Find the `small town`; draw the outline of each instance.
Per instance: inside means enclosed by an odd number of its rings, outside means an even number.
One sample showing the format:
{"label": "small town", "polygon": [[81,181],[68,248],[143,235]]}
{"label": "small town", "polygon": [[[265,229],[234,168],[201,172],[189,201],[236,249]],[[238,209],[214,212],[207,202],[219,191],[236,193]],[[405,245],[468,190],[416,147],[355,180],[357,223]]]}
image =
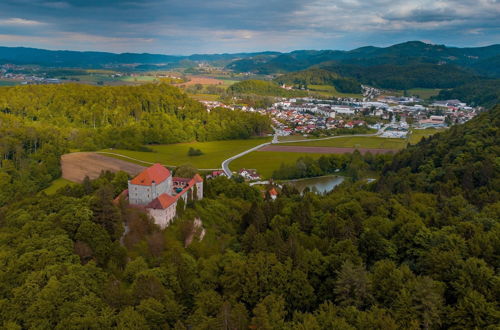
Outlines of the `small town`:
{"label": "small town", "polygon": [[358,127],[365,127],[377,130],[385,127],[381,137],[394,138],[406,138],[410,129],[444,128],[457,124],[462,124],[473,118],[481,111],[483,107],[472,107],[459,100],[447,100],[425,101],[416,97],[382,95],[383,91],[372,87],[363,86],[364,94],[363,99],[350,98],[324,99],[318,99],[309,97],[282,99],[265,109],[255,109],[249,106],[243,106],[227,105],[218,101],[202,101],[206,106],[208,111],[216,107],[221,107],[259,113],[270,116],[279,136],[299,135],[304,136],[312,135],[335,129],[352,129]]}

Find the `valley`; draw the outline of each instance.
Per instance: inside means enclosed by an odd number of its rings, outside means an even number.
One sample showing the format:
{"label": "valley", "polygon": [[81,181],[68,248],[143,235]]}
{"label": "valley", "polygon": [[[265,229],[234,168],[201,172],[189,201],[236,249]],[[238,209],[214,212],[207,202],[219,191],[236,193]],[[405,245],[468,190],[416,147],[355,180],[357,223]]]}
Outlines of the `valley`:
{"label": "valley", "polygon": [[[0,46],[0,317],[1,329],[254,329],[265,330],[298,329],[494,329],[499,322],[498,309],[500,207],[500,94],[498,70],[491,65],[500,54],[499,45],[461,48],[411,41],[385,47],[368,46],[350,50],[308,50],[186,55],[60,51]],[[46,26],[36,21],[0,19],[0,26],[7,24]],[[49,2],[53,11],[75,4]],[[217,34],[219,43],[235,39],[234,35]],[[256,36],[240,30],[247,44]]]}

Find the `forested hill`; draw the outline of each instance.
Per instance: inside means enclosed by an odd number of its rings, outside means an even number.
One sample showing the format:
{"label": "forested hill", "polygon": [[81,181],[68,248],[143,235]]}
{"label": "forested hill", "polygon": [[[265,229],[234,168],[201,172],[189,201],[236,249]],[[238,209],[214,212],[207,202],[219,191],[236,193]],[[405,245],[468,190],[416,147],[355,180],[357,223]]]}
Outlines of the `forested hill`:
{"label": "forested hill", "polygon": [[489,75],[496,75],[498,70],[494,67],[488,68],[487,63],[495,61],[500,54],[500,45],[474,48],[459,48],[428,44],[417,41],[411,41],[383,48],[377,47],[364,47],[348,51],[341,51],[323,50],[319,51],[305,50],[282,54],[262,55],[234,61],[228,65],[230,69],[241,72],[253,72],[266,74],[299,71],[321,63],[332,61],[342,64],[359,65],[365,67],[380,65],[412,65],[425,63],[430,64],[447,64],[454,65],[464,68],[471,68],[479,73]]}
{"label": "forested hill", "polygon": [[[500,278],[498,274],[500,238],[498,179],[499,107],[466,124],[437,135],[399,153],[381,175],[379,183],[346,182],[324,197],[307,191],[303,196],[286,184],[275,201],[264,197],[255,187],[222,177],[204,181],[204,199],[189,202],[169,228],[161,231],[141,211],[112,203],[114,197],[128,186],[126,173],[105,174],[95,181],[64,188],[52,196],[25,194],[0,207],[0,326],[5,329],[306,329],[320,330],[341,329],[496,329],[500,321],[498,310]],[[5,140],[20,153],[12,159],[2,160],[0,196],[7,196],[47,175],[43,168],[65,139],[19,121],[2,122],[2,144]],[[193,222],[200,218],[206,233],[201,241]],[[35,170],[16,176],[15,167],[27,164]],[[40,132],[40,137],[51,137],[37,150],[35,139]],[[15,176],[17,187],[6,185],[5,180]],[[31,158],[22,157],[22,149],[33,150]],[[130,229],[121,241],[124,220]],[[0,121],[16,118],[11,114],[1,114]]]}
{"label": "forested hill", "polygon": [[[298,85],[312,84],[310,81],[319,82],[334,86],[339,90],[353,93],[359,84],[363,84],[379,88],[404,90],[414,88],[433,88],[446,89],[458,87],[466,84],[475,85],[487,85],[491,79],[500,77],[497,64],[500,54],[500,45],[475,48],[456,48],[439,45],[432,45],[421,42],[407,42],[384,48],[370,47],[364,47],[350,51],[296,51],[286,54],[251,57],[235,61],[227,66],[231,69],[240,72],[251,72],[265,74],[284,74],[277,77],[278,82],[292,83]],[[475,105],[492,106],[490,88],[486,92],[475,88],[477,92]]]}
{"label": "forested hill", "polygon": [[30,64],[54,67],[100,68],[109,66],[126,65],[134,65],[157,64],[174,66],[182,61],[228,61],[261,55],[267,56],[277,54],[276,52],[246,53],[224,54],[195,54],[187,56],[181,56],[141,53],[122,53],[120,54],[105,52],[49,50],[21,47],[0,47],[0,64],[5,63],[24,65]]}
{"label": "forested hill", "polygon": [[286,74],[280,76],[275,79],[277,83],[305,87],[309,85],[330,85],[335,87],[337,91],[344,93],[360,93],[362,92],[360,83],[352,78],[345,78],[334,72],[317,68],[306,70]]}
{"label": "forested hill", "polygon": [[244,139],[271,131],[269,118],[258,114],[217,108],[208,113],[204,106],[186,95],[177,88],[164,84],[155,84],[135,86],[103,87],[72,84],[7,87],[0,87],[0,186],[0,206],[28,195],[33,194],[46,187],[55,179],[60,177],[59,157],[70,150],[92,151],[110,147],[137,150],[148,150],[146,144],[154,144],[231,139]]}
{"label": "forested hill", "polygon": [[384,170],[382,176],[377,185],[377,191],[391,193],[403,193],[411,191],[418,191],[435,194],[444,198],[454,197],[457,202],[464,199],[479,208],[500,201],[500,166],[498,162],[500,155],[500,104],[489,111],[483,113],[463,125],[453,126],[445,132],[424,139],[416,145],[408,147],[396,155],[391,165]]}
{"label": "forested hill", "polygon": [[77,128],[84,146],[89,141],[87,148],[101,148],[104,144],[117,143],[125,147],[143,144],[184,142],[244,138],[261,134],[269,130],[269,120],[265,117],[254,114],[220,109],[210,112],[200,103],[189,97],[178,89],[167,84],[151,84],[136,86],[101,87],[76,84],[64,84],[62,85],[45,85],[6,87],[0,88],[0,112],[20,118],[27,123],[40,123],[44,125],[56,126],[61,129]]}
{"label": "forested hill", "polygon": [[459,99],[473,106],[483,106],[487,108],[490,108],[500,103],[500,79],[479,79],[481,80],[471,81],[451,89],[443,89],[435,98],[440,100]]}
{"label": "forested hill", "polygon": [[400,65],[401,64],[387,64],[368,66],[348,64],[341,64],[333,62],[328,62],[317,66],[322,69],[345,77],[349,77],[358,81],[363,84],[380,88],[395,89],[401,90],[415,88],[453,88],[468,83],[478,81],[482,79],[479,75],[466,68],[459,67],[455,65],[447,64],[420,63]]}

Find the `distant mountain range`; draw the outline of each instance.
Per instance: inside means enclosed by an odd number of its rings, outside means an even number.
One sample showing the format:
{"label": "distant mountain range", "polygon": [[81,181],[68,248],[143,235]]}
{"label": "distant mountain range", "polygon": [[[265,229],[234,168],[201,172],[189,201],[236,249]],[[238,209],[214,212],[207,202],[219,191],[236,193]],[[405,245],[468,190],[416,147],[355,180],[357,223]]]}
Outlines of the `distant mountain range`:
{"label": "distant mountain range", "polygon": [[[332,85],[340,92],[349,93],[359,93],[362,84],[386,89],[405,90],[416,88],[434,88],[441,89],[440,97],[451,97],[463,99],[472,104],[490,106],[500,102],[500,45],[472,48],[461,48],[427,44],[416,40],[387,47],[363,47],[349,51],[329,50],[299,50],[288,53],[268,52],[225,54],[196,54],[188,56],[125,53],[119,54],[100,52],[56,51],[20,47],[16,48],[0,47],[0,64],[5,63],[24,65],[32,64],[52,68],[116,68],[120,70],[148,71],[157,70],[167,70],[179,67],[191,68],[202,61],[238,72],[273,75],[276,83],[294,85],[302,88],[309,85]],[[268,90],[270,86],[250,85],[254,91]]]}
{"label": "distant mountain range", "polygon": [[326,63],[345,64],[359,66],[392,65],[413,65],[423,63],[440,65],[449,64],[469,69],[478,74],[490,76],[500,76],[500,45],[472,48],[459,48],[428,44],[417,41],[411,41],[384,48],[369,46],[348,51],[330,50],[299,50],[288,53],[272,52],[241,53],[229,54],[197,54],[186,56],[181,56],[143,53],[125,53],[119,54],[103,52],[57,51],[19,47],[0,47],[0,63],[29,64],[53,67],[99,68],[114,66],[129,66],[149,69],[174,67],[179,65],[188,66],[196,62],[215,62],[237,72],[248,72],[264,74],[286,73],[306,69],[312,66]]}
{"label": "distant mountain range", "polygon": [[499,66],[500,58],[500,45],[472,48],[465,48],[449,47],[442,45],[434,45],[416,41],[411,41],[383,48],[369,46],[347,51],[323,50],[319,51],[307,50],[299,50],[284,54],[261,54],[234,61],[227,67],[239,72],[249,72],[266,74],[291,72],[305,69],[315,65],[324,64],[328,62],[336,64],[362,66],[395,65],[400,66],[404,65],[429,64],[441,65],[447,64],[469,69],[481,75],[498,76],[500,72]]}
{"label": "distant mountain range", "polygon": [[0,47],[0,63],[8,63],[22,65],[38,65],[50,67],[93,68],[100,68],[112,66],[121,66],[125,65],[134,66],[144,66],[153,70],[157,66],[171,66],[176,65],[183,61],[202,62],[230,61],[257,56],[271,56],[278,55],[281,53],[273,52],[245,53],[225,54],[195,54],[187,56],[181,56],[143,53],[123,53],[119,54],[106,52],[72,51],[60,50],[56,51],[32,48],[18,47]]}

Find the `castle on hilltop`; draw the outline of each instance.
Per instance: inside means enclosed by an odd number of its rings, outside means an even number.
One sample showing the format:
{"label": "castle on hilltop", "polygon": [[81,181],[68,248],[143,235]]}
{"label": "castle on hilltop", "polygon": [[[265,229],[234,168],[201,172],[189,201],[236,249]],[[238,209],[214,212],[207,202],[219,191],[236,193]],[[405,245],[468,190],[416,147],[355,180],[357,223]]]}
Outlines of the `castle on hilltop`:
{"label": "castle on hilltop", "polygon": [[199,200],[203,198],[203,179],[198,173],[192,178],[187,178],[173,177],[168,169],[160,164],[154,164],[139,174],[133,179],[128,181],[128,188],[118,197],[123,198],[127,198],[130,205],[144,208],[149,215],[154,219],[154,222],[162,228],[167,227],[176,215],[177,202],[181,199],[186,203],[190,200]]}

